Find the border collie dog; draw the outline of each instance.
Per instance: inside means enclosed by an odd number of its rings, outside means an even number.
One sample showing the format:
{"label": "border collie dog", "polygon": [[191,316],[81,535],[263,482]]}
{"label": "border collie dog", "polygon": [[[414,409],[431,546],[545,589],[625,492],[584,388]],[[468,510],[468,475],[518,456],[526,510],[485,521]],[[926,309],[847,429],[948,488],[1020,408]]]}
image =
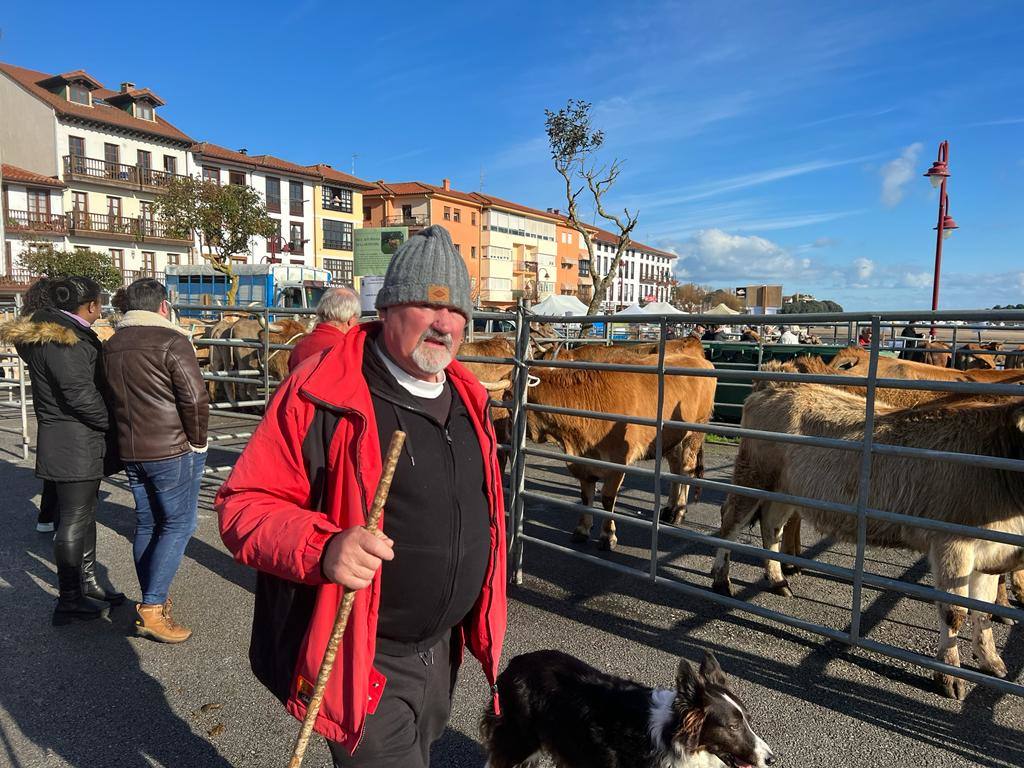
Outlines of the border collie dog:
{"label": "border collie dog", "polygon": [[482,719],[481,732],[489,757],[488,768],[534,768],[546,752],[560,768],[755,768],[775,765],[777,760],[771,749],[751,728],[745,707],[730,687],[713,653],[706,652],[699,672],[685,658],[679,662],[675,689],[653,689],[606,674],[564,653],[547,649],[514,657],[496,681],[501,712],[500,716],[489,707]]}

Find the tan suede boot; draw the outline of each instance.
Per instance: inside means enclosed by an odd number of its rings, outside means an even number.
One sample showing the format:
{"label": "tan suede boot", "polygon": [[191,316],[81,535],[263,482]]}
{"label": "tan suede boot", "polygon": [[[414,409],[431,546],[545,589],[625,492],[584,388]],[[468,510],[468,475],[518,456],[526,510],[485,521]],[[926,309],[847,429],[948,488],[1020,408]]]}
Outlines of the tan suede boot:
{"label": "tan suede boot", "polygon": [[137,604],[136,609],[139,617],[136,621],[137,634],[164,643],[179,643],[187,640],[192,636],[192,631],[176,623],[170,615],[171,601],[169,597],[164,604]]}

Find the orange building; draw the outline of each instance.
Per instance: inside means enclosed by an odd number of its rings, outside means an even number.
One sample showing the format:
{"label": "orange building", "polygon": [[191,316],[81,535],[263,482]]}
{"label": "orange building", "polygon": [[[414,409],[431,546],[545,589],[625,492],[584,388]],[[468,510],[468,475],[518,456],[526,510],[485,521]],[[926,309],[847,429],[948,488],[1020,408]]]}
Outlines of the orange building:
{"label": "orange building", "polygon": [[381,181],[375,182],[375,188],[363,193],[363,227],[408,226],[410,234],[430,225],[439,224],[445,227],[466,264],[471,278],[472,298],[476,301],[479,293],[480,279],[482,201],[472,194],[453,190],[448,179],[443,179],[441,187],[416,181],[394,183]]}

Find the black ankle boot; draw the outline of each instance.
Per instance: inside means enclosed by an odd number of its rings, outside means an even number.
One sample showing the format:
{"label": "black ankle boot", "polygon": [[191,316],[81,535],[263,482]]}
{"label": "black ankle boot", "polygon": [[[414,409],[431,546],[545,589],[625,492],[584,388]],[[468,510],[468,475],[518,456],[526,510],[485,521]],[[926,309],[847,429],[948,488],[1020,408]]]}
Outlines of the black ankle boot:
{"label": "black ankle boot", "polygon": [[81,590],[84,595],[95,600],[105,601],[113,606],[122,604],[126,599],[124,594],[113,590],[106,590],[97,583],[95,572],[96,533],[94,525],[86,534],[83,543],[83,549]]}
{"label": "black ankle boot", "polygon": [[107,617],[109,611],[109,603],[91,598],[82,593],[80,575],[78,569],[58,567],[59,595],[52,619],[52,623],[56,626],[68,624],[75,620],[90,620]]}

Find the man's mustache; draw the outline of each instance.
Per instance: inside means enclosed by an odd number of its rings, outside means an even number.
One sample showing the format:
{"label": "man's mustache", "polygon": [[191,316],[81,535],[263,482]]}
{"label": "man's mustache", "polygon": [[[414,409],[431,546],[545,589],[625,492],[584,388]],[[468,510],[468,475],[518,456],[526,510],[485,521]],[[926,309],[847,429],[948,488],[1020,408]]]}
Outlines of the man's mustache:
{"label": "man's mustache", "polygon": [[428,339],[443,343],[450,352],[453,345],[453,339],[451,334],[438,332],[431,328],[428,328],[420,337],[419,344]]}

